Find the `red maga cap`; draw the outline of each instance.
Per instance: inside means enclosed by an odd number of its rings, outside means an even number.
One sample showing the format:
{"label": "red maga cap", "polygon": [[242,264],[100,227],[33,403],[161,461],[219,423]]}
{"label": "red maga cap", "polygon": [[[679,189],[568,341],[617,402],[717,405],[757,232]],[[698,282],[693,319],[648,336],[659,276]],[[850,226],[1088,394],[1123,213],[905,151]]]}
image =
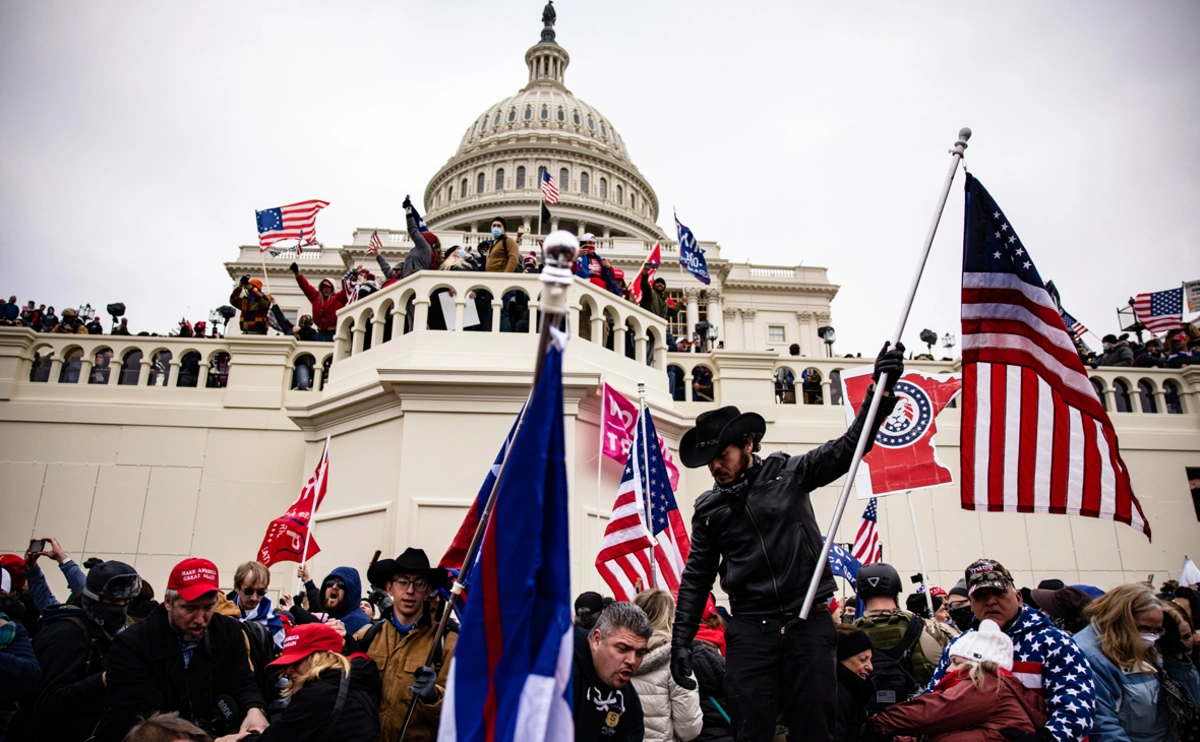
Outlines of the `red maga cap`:
{"label": "red maga cap", "polygon": [[343,639],[332,627],[322,623],[311,623],[298,625],[288,630],[282,648],[282,654],[268,666],[285,666],[300,662],[315,652],[322,651],[341,653],[343,646]]}
{"label": "red maga cap", "polygon": [[167,589],[175,589],[184,600],[192,601],[208,593],[219,590],[219,574],[217,568],[211,561],[200,558],[190,558],[182,561],[173,568],[170,574]]}

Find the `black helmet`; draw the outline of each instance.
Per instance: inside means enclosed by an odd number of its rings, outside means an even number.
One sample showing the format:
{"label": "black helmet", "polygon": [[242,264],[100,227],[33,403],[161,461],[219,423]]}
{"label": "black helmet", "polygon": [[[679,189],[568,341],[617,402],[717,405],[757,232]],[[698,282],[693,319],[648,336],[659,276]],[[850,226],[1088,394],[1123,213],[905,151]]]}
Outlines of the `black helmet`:
{"label": "black helmet", "polygon": [[856,578],[857,594],[860,599],[866,599],[872,597],[886,597],[895,598],[903,591],[901,579],[895,568],[888,564],[880,562],[864,566],[860,569]]}

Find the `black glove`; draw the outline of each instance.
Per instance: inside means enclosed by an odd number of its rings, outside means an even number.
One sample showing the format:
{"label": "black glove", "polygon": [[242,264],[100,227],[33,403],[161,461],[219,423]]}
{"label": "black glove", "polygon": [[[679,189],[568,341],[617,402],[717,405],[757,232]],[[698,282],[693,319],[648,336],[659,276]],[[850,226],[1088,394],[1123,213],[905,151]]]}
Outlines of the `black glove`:
{"label": "black glove", "polygon": [[1163,625],[1164,633],[1156,642],[1159,651],[1165,656],[1176,658],[1181,655],[1185,655],[1188,651],[1182,640],[1177,621],[1168,613],[1164,612],[1164,618]]}
{"label": "black glove", "polygon": [[423,666],[415,671],[414,676],[415,680],[410,689],[415,696],[420,698],[424,702],[428,704],[436,703],[438,699],[438,694],[436,686],[437,674],[436,670],[429,666]]}
{"label": "black glove", "polygon": [[679,645],[672,648],[670,669],[675,683],[686,690],[694,690],[697,686],[692,667],[692,647]]}
{"label": "black glove", "polygon": [[872,378],[873,382],[878,383],[882,373],[886,372],[888,376],[884,391],[891,392],[899,378],[904,372],[903,355],[906,347],[901,343],[897,343],[895,347],[889,350],[890,341],[882,348],[876,359]]}
{"label": "black glove", "polygon": [[292,262],[289,266],[289,270],[295,274],[299,274],[299,268],[297,262]]}
{"label": "black glove", "polygon": [[402,204],[406,214],[411,213],[412,205],[409,197],[406,196]]}
{"label": "black glove", "polygon": [[239,284],[243,286],[248,285],[250,280],[248,275],[243,275],[239,280]]}

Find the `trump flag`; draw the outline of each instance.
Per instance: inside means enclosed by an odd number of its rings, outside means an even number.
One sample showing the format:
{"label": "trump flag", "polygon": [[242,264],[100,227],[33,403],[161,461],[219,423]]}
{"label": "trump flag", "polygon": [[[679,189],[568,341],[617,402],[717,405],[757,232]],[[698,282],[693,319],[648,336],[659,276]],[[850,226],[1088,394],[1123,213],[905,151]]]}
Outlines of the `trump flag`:
{"label": "trump flag", "polygon": [[[857,499],[866,500],[872,497],[916,489],[945,486],[953,483],[952,471],[938,460],[934,443],[937,415],[962,389],[961,374],[928,375],[917,371],[908,371],[897,382],[893,392],[900,399],[892,414],[883,422],[871,451],[864,456],[855,479]],[[841,371],[843,405],[849,425],[857,415],[867,389],[871,384],[873,366],[865,365],[858,369]]]}
{"label": "trump flag", "polygon": [[[613,387],[604,382],[601,385],[603,415],[602,420],[602,449],[604,454],[622,465],[626,464],[633,441],[639,413],[637,405],[631,402]],[[665,439],[661,435],[657,437],[673,492],[678,490],[680,473]]]}
{"label": "trump flag", "polygon": [[320,458],[314,472],[305,485],[297,498],[282,517],[272,520],[260,548],[257,561],[269,567],[276,562],[292,561],[301,563],[320,552],[320,548],[309,533],[312,518],[326,495],[328,481],[329,459],[329,438],[327,438]]}

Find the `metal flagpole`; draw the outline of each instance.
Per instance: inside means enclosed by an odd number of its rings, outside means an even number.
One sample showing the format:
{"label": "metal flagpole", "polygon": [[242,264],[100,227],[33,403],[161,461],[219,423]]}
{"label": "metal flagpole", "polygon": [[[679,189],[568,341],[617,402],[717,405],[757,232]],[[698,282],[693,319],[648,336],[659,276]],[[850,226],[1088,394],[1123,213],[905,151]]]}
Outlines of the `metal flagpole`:
{"label": "metal flagpole", "polygon": [[265,261],[265,250],[260,249],[260,257],[262,265],[263,275],[263,282],[266,295],[267,294],[271,294],[269,283],[269,279],[267,275],[267,269]]}
{"label": "metal flagpole", "polygon": [[[957,140],[951,149],[952,160],[924,243],[924,247],[898,322],[890,342],[892,347],[899,342],[914,300],[915,296],[952,183],[972,132],[964,127],[959,133]],[[849,498],[850,490],[854,482],[857,469],[863,456],[868,437],[864,434],[859,436],[853,457],[826,537],[800,613],[800,618],[807,620],[824,572],[821,566],[827,563],[829,552]],[[865,420],[864,432],[872,429],[883,394],[877,393],[872,396]],[[886,388],[888,374],[882,373],[876,388]]]}
{"label": "metal flagpole", "polygon": [[[314,509],[310,512],[302,554],[301,567],[306,568],[309,545],[313,528],[315,518],[317,501],[316,500],[316,491],[314,491],[313,500]],[[325,444],[322,453],[321,460],[326,459],[330,443],[330,436],[327,436]],[[303,580],[298,574],[298,585],[297,594],[302,594],[304,586]],[[321,484],[315,483],[318,492]],[[328,476],[327,468],[324,477]]]}
{"label": "metal flagpole", "polygon": [[928,578],[919,534],[919,530],[911,495],[911,489],[905,492],[912,523],[915,543],[918,555],[921,577],[921,584],[925,589],[925,594],[926,602],[932,618],[934,611],[932,596],[928,587]]}
{"label": "metal flagpole", "polygon": [[598,549],[603,540],[604,529],[601,523],[600,510],[602,483],[602,464],[604,456],[604,440],[606,416],[607,389],[603,373],[600,382],[601,401],[600,412],[597,461],[596,494],[595,498],[596,504],[598,540]]}
{"label": "metal flagpole", "polygon": [[645,503],[644,511],[646,526],[650,536],[650,544],[648,549],[650,588],[656,587],[652,506],[649,488],[649,473],[650,461],[648,453],[648,441],[646,427],[646,417],[647,411],[645,399],[645,381],[638,381],[639,409],[639,430],[642,441],[642,493]]}
{"label": "metal flagpole", "polygon": [[[539,279],[546,285],[540,308],[543,312],[535,367],[529,393],[498,471],[494,484],[480,513],[476,529],[464,557],[459,575],[455,579],[450,591],[451,603],[456,603],[462,594],[467,576],[476,560],[495,505],[497,494],[505,475],[509,458],[524,422],[524,417],[542,371],[546,354],[555,334],[563,335],[568,310],[567,295],[574,279],[572,268],[575,257],[579,250],[578,242],[573,235],[561,230],[547,238],[543,251],[546,263]],[[444,611],[432,637],[425,665],[432,665],[439,650],[441,638],[445,634],[452,611]],[[419,698],[414,697],[406,714],[397,742],[404,740]]]}

